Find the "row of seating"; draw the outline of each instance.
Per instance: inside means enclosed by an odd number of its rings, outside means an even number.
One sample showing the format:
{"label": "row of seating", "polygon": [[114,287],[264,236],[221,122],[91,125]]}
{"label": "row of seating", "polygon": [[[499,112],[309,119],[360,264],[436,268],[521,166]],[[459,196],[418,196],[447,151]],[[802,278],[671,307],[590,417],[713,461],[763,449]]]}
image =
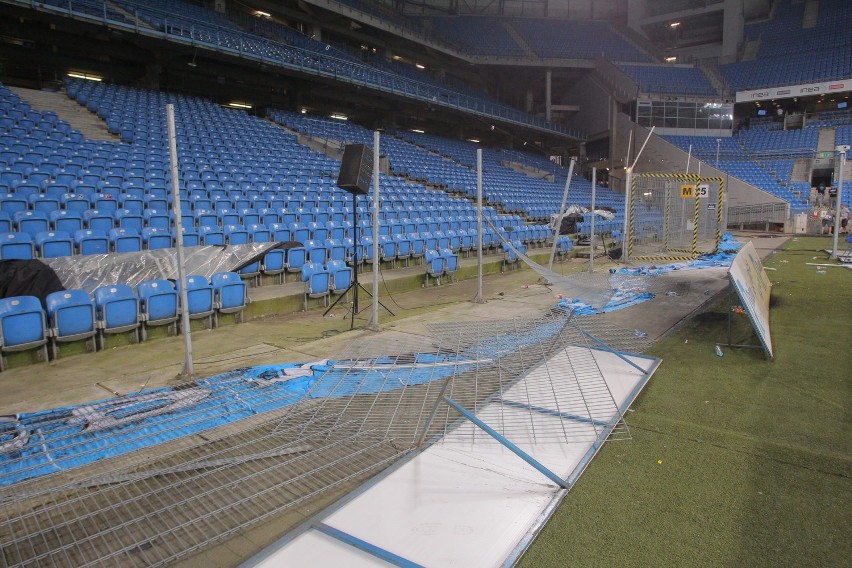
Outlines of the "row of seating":
{"label": "row of seating", "polygon": [[[0,371],[5,370],[5,354],[37,348],[43,349],[43,360],[48,361],[47,345],[50,344],[53,358],[59,357],[59,343],[87,340],[91,342],[92,350],[104,349],[106,334],[131,333],[136,342],[145,341],[149,327],[167,325],[176,328],[182,313],[180,301],[181,285],[167,280],[141,282],[135,289],[127,284],[111,284],[96,288],[91,296],[84,290],[75,289],[53,292],[46,297],[45,306],[35,296],[18,296],[0,299]],[[248,301],[247,286],[234,271],[213,274],[210,280],[203,276],[193,275],[185,277],[189,319],[207,319],[209,327],[216,327],[219,314],[236,314],[239,322]]]}

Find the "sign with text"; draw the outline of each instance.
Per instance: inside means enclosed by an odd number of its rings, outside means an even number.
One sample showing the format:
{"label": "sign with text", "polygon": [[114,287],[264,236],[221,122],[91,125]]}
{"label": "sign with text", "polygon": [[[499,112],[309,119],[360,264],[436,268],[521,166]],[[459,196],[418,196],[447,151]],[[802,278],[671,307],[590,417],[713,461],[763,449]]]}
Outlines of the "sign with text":
{"label": "sign with text", "polygon": [[820,83],[802,84],[789,86],[768,88],[755,90],[739,91],[736,94],[736,102],[758,101],[782,98],[791,98],[804,96],[846,92],[852,90],[852,79],[840,80]]}
{"label": "sign with text", "polygon": [[680,198],[695,198],[695,184],[682,184],[680,187]]}
{"label": "sign with text", "polygon": [[729,272],[729,277],[732,285],[735,289],[756,334],[769,358],[773,358],[769,321],[769,307],[771,288],[771,284],[764,270],[760,259],[752,243],[748,242],[738,253],[732,262]]}

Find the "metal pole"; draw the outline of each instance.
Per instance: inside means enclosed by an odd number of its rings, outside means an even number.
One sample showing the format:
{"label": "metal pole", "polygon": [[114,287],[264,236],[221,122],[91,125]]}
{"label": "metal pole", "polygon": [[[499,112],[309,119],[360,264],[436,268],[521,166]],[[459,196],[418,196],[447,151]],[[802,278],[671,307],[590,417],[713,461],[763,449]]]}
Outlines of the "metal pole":
{"label": "metal pole", "polygon": [[595,235],[595,228],[596,214],[595,210],[596,196],[596,168],[593,166],[591,180],[592,184],[591,191],[591,225],[590,229],[591,233],[590,243],[589,272],[594,272]]}
{"label": "metal pole", "polygon": [[632,224],[630,222],[630,217],[629,213],[631,206],[631,198],[633,175],[632,167],[628,167],[625,179],[626,184],[625,189],[624,212],[624,219],[622,239],[622,252],[621,261],[626,262],[629,260],[628,243],[629,232],[633,230]]}
{"label": "metal pole", "polygon": [[688,151],[688,155],[685,173],[687,174],[689,173],[691,158],[691,154],[692,146],[690,143]]}
{"label": "metal pole", "polygon": [[718,170],[719,166],[720,150],[720,146],[721,138],[717,138],[716,140],[717,144],[717,148],[715,166],[717,170]]}
{"label": "metal pole", "polygon": [[370,324],[370,330],[379,331],[379,270],[380,266],[379,245],[379,235],[380,231],[379,222],[379,187],[380,135],[379,131],[374,131],[373,163],[373,262],[372,285],[372,302]]}
{"label": "metal pole", "polygon": [[636,155],[632,164],[628,167],[626,179],[627,184],[625,190],[625,205],[624,216],[625,214],[624,233],[622,239],[622,261],[625,262],[629,261],[630,252],[627,245],[630,237],[629,232],[634,230],[632,223],[628,221],[630,213],[631,207],[633,207],[631,192],[632,192],[633,170],[645,148],[656,127],[653,125],[639,151]]}
{"label": "metal pole", "polygon": [[569,166],[568,178],[567,178],[564,190],[560,208],[554,229],[554,237],[549,260],[548,269],[552,271],[554,259],[557,247],[557,242],[561,225],[564,215],[566,203],[576,161],[576,157],[572,157]]}
{"label": "metal pole", "polygon": [[482,249],[483,237],[483,228],[482,224],[483,216],[482,193],[483,185],[482,180],[483,176],[482,159],[482,149],[478,147],[477,152],[477,290],[474,302],[484,302],[483,293],[483,253]]}
{"label": "metal pole", "polygon": [[183,232],[180,201],[178,171],[178,158],[176,144],[176,134],[173,103],[166,106],[171,174],[171,179],[173,200],[172,205],[174,217],[176,236],[177,260],[178,281],[180,285],[181,319],[181,328],[184,339],[185,354],[182,375],[190,378],[194,373],[191,336],[191,328],[189,314],[188,297],[184,264]]}
{"label": "metal pole", "polygon": [[833,241],[832,252],[830,258],[834,260],[837,260],[838,240],[838,236],[841,222],[840,217],[842,195],[843,185],[844,169],[846,158],[847,149],[843,147],[838,147],[837,149],[840,154],[840,163],[837,195],[836,198],[834,222]]}

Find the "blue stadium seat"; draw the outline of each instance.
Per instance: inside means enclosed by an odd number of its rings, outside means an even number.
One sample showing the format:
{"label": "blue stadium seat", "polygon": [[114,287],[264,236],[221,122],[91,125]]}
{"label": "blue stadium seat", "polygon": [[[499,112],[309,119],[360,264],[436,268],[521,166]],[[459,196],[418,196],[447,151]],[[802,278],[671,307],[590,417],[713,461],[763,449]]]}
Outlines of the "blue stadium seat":
{"label": "blue stadium seat", "polygon": [[52,349],[54,359],[58,358],[59,353],[58,342],[71,342],[86,339],[92,351],[96,350],[96,343],[95,338],[97,330],[96,324],[95,305],[89,294],[82,290],[75,289],[53,292],[47,296],[46,302]]}
{"label": "blue stadium seat", "polygon": [[0,299],[0,372],[6,369],[5,353],[28,350],[37,347],[41,347],[43,360],[48,362],[47,341],[47,332],[45,312],[38,298],[31,296],[17,296]]}
{"label": "blue stadium seat", "polygon": [[283,283],[283,278],[286,268],[286,253],[284,249],[272,249],[266,252],[261,263],[261,272],[266,275],[278,277],[276,281],[279,284]]}
{"label": "blue stadium seat", "polygon": [[40,232],[49,230],[49,219],[48,214],[44,211],[19,211],[14,214],[14,225],[17,231],[27,233],[33,238]]}
{"label": "blue stadium seat", "polygon": [[[240,278],[241,275],[233,272],[221,272],[213,275],[211,279],[212,286],[214,290],[214,300],[217,314],[235,313],[236,321],[240,324],[243,320],[243,314],[248,300],[246,284]],[[218,316],[214,316],[216,319],[216,325],[218,325]]]}
{"label": "blue stadium seat", "polygon": [[82,213],[75,211],[60,210],[49,213],[51,228],[56,231],[63,231],[72,235],[78,230],[84,229]]}
{"label": "blue stadium seat", "polygon": [[345,293],[353,281],[353,269],[347,265],[343,260],[329,260],[326,264],[326,269],[330,274],[330,290],[332,294],[339,295]]}
{"label": "blue stadium seat", "polygon": [[179,298],[178,293],[173,283],[167,280],[154,280],[140,283],[137,287],[137,292],[140,302],[141,337],[144,342],[147,338],[147,331],[150,326],[169,325],[170,329],[177,332],[176,327],[179,316]]}
{"label": "blue stadium seat", "polygon": [[115,284],[98,287],[94,292],[97,317],[97,324],[101,349],[105,349],[105,334],[120,333],[133,331],[136,342],[139,342],[139,332],[140,322],[139,299],[130,285],[122,284]]}
{"label": "blue stadium seat", "polygon": [[155,227],[146,227],[142,229],[141,236],[144,248],[150,250],[169,248],[173,246],[171,233],[167,229]]}
{"label": "blue stadium seat", "polygon": [[[209,282],[206,277],[199,275],[190,275],[185,278],[189,316],[190,320],[203,318],[207,320],[206,328],[211,328],[213,324],[213,317],[215,312],[214,293],[213,287]],[[177,287],[180,294],[180,282]]]}
{"label": "blue stadium seat", "polygon": [[430,277],[440,286],[441,278],[445,272],[445,260],[436,250],[431,249],[426,251],[425,255],[426,271],[426,286],[428,286]]}
{"label": "blue stadium seat", "polygon": [[45,231],[37,233],[35,241],[37,254],[42,258],[53,258],[67,256],[72,256],[74,252],[74,243],[69,233],[62,231]]}
{"label": "blue stadium seat", "polygon": [[4,234],[0,234],[0,260],[24,260],[33,259],[35,256],[34,244],[31,237],[28,233],[12,232]]}
{"label": "blue stadium seat", "polygon": [[110,230],[109,234],[109,238],[112,251],[117,253],[138,252],[142,250],[142,238],[135,229],[129,228],[115,228]]}
{"label": "blue stadium seat", "polygon": [[444,260],[444,271],[451,283],[455,281],[455,274],[458,269],[458,255],[451,249],[447,248],[440,251],[440,255]]}
{"label": "blue stadium seat", "polygon": [[304,284],[304,310],[307,311],[309,298],[322,298],[324,301],[324,305],[328,306],[328,300],[330,292],[330,274],[323,265],[318,263],[307,262],[302,266],[301,275],[302,281]]}

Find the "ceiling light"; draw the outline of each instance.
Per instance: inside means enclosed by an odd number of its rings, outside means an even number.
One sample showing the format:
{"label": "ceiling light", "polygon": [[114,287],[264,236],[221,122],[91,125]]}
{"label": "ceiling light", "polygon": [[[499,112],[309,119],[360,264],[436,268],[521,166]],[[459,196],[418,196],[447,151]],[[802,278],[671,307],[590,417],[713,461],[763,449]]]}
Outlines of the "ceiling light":
{"label": "ceiling light", "polygon": [[66,75],[69,77],[99,82],[103,81],[101,77],[87,74],[83,73],[74,72],[70,72]]}
{"label": "ceiling light", "polygon": [[330,115],[330,118],[344,121],[348,120],[348,116],[338,113],[334,113]]}
{"label": "ceiling light", "polygon": [[256,9],[253,13],[254,16],[258,17],[267,18],[271,18],[271,14],[263,11],[257,10]]}
{"label": "ceiling light", "polygon": [[411,129],[411,132],[422,134],[426,133],[423,130],[417,129]]}
{"label": "ceiling light", "polygon": [[666,62],[673,63],[677,61],[677,57],[675,56],[668,56],[670,57],[666,57],[665,60]]}
{"label": "ceiling light", "polygon": [[228,107],[242,109],[251,109],[252,105],[244,103],[238,102],[232,102],[227,104]]}
{"label": "ceiling light", "polygon": [[417,68],[422,70],[425,69],[425,66],[421,64],[417,63],[415,65]]}
{"label": "ceiling light", "polygon": [[472,138],[471,139],[467,139],[467,141],[474,143],[480,143],[480,140]]}
{"label": "ceiling light", "polygon": [[681,24],[681,22],[673,22],[669,24],[670,28],[676,28],[680,26]]}
{"label": "ceiling light", "polygon": [[306,108],[301,108],[300,112],[303,114],[306,114],[308,112]]}

